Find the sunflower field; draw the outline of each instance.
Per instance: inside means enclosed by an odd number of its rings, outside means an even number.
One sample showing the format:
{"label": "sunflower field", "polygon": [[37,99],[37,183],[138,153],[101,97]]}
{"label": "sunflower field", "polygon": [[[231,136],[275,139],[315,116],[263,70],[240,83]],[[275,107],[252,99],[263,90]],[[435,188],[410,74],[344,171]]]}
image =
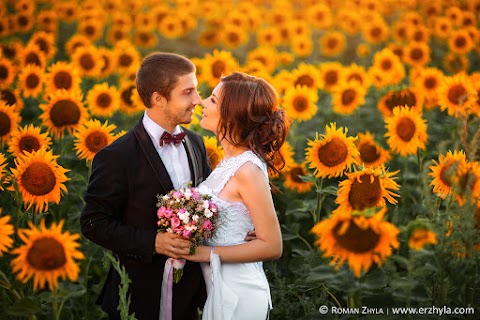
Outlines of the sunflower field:
{"label": "sunflower field", "polygon": [[[404,319],[387,312],[397,307],[444,307],[446,319],[464,319],[480,312],[480,0],[218,0],[2,0],[0,10],[0,319],[99,319],[107,317],[95,303],[110,263],[122,270],[110,253],[81,236],[79,218],[95,152],[129,131],[145,111],[135,87],[135,74],[143,58],[154,51],[174,52],[190,58],[197,67],[200,94],[206,98],[222,76],[238,70],[261,77],[273,84],[292,123],[288,139],[281,151],[286,163],[279,175],[271,175],[275,205],[282,228],[284,252],[281,259],[264,263],[271,288],[273,304],[271,319],[358,319],[366,315],[328,312],[322,315],[321,308],[372,308],[381,314],[365,316],[377,319]],[[203,135],[213,167],[223,158],[223,151],[216,138],[199,127],[200,105],[189,128]],[[120,290],[128,307],[128,276],[123,273],[124,285]],[[423,315],[420,319],[438,319],[435,315]]]}

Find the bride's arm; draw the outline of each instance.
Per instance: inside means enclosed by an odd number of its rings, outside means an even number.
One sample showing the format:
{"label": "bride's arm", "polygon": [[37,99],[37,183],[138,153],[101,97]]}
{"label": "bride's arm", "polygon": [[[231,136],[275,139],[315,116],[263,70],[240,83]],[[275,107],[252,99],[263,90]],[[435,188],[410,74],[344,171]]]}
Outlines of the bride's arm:
{"label": "bride's arm", "polygon": [[[222,262],[251,262],[278,259],[282,253],[282,240],[280,226],[275,210],[268,182],[265,177],[260,168],[251,162],[246,162],[236,173],[231,179],[228,184],[233,183],[233,193],[237,194],[239,200],[244,202],[250,213],[255,228],[256,238],[243,244],[232,246],[218,246],[214,247],[214,252],[219,255]],[[194,255],[184,257],[189,260],[203,262],[209,261],[210,253],[210,248],[205,246],[199,246]]]}

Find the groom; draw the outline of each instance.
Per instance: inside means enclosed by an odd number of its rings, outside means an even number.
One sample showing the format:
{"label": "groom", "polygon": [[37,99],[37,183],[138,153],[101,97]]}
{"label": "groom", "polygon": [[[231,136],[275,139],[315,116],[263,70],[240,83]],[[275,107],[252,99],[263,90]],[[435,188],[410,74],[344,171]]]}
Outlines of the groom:
{"label": "groom", "polygon": [[[164,266],[167,259],[189,254],[190,242],[170,233],[157,233],[156,194],[162,195],[191,181],[195,186],[207,177],[211,171],[202,137],[178,125],[191,123],[195,105],[202,103],[197,91],[197,83],[194,64],[183,56],[170,53],[154,53],[144,59],[136,76],[137,89],[146,108],[144,115],[134,128],[122,137],[98,152],[93,161],[92,172],[85,196],[85,206],[81,215],[81,228],[83,235],[95,243],[113,252],[125,267],[131,281],[129,292],[131,296],[130,314],[134,312],[138,320],[158,319]],[[187,261],[181,281],[173,286],[173,319],[184,320],[197,319],[197,308],[202,308],[206,298],[205,284],[199,264]],[[120,276],[111,266],[105,283],[97,302],[111,319],[120,319],[118,310]]]}

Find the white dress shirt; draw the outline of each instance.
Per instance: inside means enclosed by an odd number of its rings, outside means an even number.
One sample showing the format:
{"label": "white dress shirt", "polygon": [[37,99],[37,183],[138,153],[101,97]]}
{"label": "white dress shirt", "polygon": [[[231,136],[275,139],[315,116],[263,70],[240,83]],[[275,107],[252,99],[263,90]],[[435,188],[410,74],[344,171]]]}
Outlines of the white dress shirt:
{"label": "white dress shirt", "polygon": [[[167,131],[148,117],[147,112],[145,113],[142,122],[154,145],[167,170],[171,180],[175,189],[185,186],[191,181],[191,176],[187,154],[183,143],[177,144],[171,143],[160,146],[160,138],[164,131]],[[181,132],[180,126],[177,125],[171,134],[176,134]]]}

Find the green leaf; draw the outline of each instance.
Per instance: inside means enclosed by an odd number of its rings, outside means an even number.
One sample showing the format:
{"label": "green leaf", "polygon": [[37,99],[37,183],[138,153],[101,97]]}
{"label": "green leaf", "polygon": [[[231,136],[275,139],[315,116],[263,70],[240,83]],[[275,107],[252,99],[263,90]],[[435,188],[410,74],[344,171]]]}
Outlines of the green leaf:
{"label": "green leaf", "polygon": [[6,307],[6,311],[8,315],[15,316],[23,316],[25,317],[34,315],[42,311],[40,302],[37,297],[30,296],[28,297],[24,297],[19,300],[12,305]]}

